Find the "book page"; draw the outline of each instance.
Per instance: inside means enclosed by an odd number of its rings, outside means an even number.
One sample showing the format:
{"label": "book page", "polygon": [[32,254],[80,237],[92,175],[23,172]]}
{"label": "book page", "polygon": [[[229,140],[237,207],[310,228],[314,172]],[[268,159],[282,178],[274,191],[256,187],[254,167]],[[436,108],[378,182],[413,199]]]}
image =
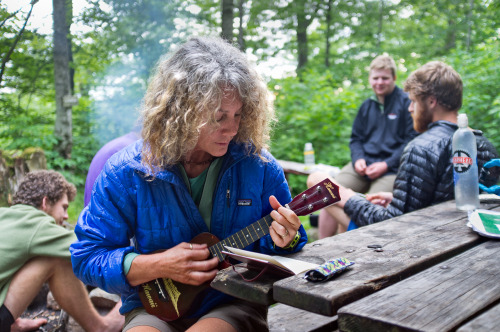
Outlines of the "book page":
{"label": "book page", "polygon": [[263,260],[275,265],[289,270],[296,274],[318,267],[318,264],[315,264],[303,261],[275,255],[272,256],[260,253],[253,252],[234,248],[225,246],[225,248],[237,255]]}

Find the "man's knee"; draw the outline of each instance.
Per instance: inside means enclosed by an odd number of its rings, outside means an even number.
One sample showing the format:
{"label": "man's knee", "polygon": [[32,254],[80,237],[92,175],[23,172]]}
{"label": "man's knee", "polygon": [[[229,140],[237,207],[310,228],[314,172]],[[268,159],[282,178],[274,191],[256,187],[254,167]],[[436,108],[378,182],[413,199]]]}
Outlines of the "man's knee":
{"label": "man's knee", "polygon": [[15,275],[22,280],[27,277],[35,278],[44,282],[48,280],[50,277],[56,273],[69,273],[73,274],[72,266],[70,260],[56,257],[39,256],[31,259],[27,262],[17,271]]}
{"label": "man's knee", "polygon": [[309,188],[315,185],[326,178],[329,178],[329,176],[327,173],[321,172],[315,172],[311,174],[310,174],[307,179],[307,187]]}
{"label": "man's knee", "polygon": [[335,178],[338,184],[351,189],[357,192],[364,193],[368,190],[371,182],[369,179],[358,174],[355,170],[352,163],[347,163],[341,170],[339,174]]}
{"label": "man's knee", "polygon": [[66,268],[72,268],[71,261],[67,259],[56,257],[42,256],[38,256],[29,260],[21,269],[29,268],[33,269],[39,268],[46,269],[50,268],[53,269],[61,267]]}

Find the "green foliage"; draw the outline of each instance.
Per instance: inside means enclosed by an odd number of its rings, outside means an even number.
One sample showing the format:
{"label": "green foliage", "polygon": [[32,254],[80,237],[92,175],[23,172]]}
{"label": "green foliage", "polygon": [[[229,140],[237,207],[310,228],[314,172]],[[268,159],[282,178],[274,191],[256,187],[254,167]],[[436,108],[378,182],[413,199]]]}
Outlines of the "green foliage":
{"label": "green foliage", "polygon": [[[68,209],[68,222],[73,225],[75,225],[78,219],[79,215],[83,209],[84,208],[83,204],[84,200],[84,187],[82,186],[77,186],[77,194],[73,202],[70,203]],[[65,173],[64,175],[68,176]],[[70,181],[67,177],[68,181]]]}
{"label": "green foliage", "polygon": [[498,83],[500,80],[500,40],[497,38],[492,38],[483,43],[478,45],[470,52],[459,50],[453,52],[445,58],[445,61],[457,70],[461,76],[464,82],[463,105],[461,112],[468,113],[470,127],[482,130],[495,147],[500,151],[500,87]]}
{"label": "green foliage", "polygon": [[[398,81],[399,86],[410,72],[430,60],[442,60],[450,64],[461,74],[464,81],[464,112],[468,113],[472,127],[482,129],[496,147],[500,149],[500,61],[498,1],[427,1],[403,0],[399,1],[333,0],[329,26],[327,30],[327,1],[279,0],[243,1],[243,32],[248,51],[261,60],[271,56],[282,56],[289,59],[297,56],[297,18],[301,13],[314,20],[307,30],[308,63],[299,76],[272,81],[268,83],[276,97],[275,106],[279,121],[272,134],[271,150],[277,158],[302,161],[304,143],[313,142],[318,163],[342,166],[350,159],[348,144],[353,119],[360,104],[372,92],[368,86],[366,69],[374,55],[387,51],[399,64]],[[75,77],[75,93],[79,98],[79,105],[73,108],[73,149],[71,159],[63,159],[54,152],[56,141],[54,134],[55,106],[52,49],[52,38],[27,29],[6,64],[0,87],[0,147],[7,149],[22,149],[33,146],[44,148],[48,161],[48,167],[63,171],[69,180],[80,187],[84,182],[88,166],[94,154],[104,143],[129,131],[136,124],[137,110],[145,90],[149,74],[158,58],[192,35],[215,34],[220,31],[220,0],[151,0],[145,1],[123,0],[89,0],[90,6],[74,21],[91,28],[85,32],[72,36]],[[17,12],[13,17],[0,2],[0,54],[3,60],[24,20],[25,14]],[[291,176],[290,181],[295,193],[305,189],[305,176]],[[327,37],[329,42],[328,68],[325,61]],[[199,6],[199,14],[191,7]],[[235,18],[239,9],[235,5]]]}
{"label": "green foliage", "polygon": [[[292,77],[271,82],[271,87],[276,96],[275,106],[279,121],[273,131],[271,151],[276,158],[294,161],[303,162],[303,151],[305,142],[312,142],[315,150],[316,163],[322,163],[341,167],[350,160],[350,153],[348,145],[351,131],[352,122],[365,92],[359,87],[350,86],[348,82],[339,85],[335,84],[334,74],[328,70],[321,73],[313,71],[305,71],[300,79]],[[290,185],[299,192],[305,189],[305,178],[290,177]]]}

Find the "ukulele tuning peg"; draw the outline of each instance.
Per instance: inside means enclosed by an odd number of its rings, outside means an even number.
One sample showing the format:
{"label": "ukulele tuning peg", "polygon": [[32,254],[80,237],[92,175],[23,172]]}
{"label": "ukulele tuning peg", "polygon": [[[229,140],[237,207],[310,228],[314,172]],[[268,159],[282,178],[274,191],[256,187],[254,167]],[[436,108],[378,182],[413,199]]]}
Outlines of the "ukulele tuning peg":
{"label": "ukulele tuning peg", "polygon": [[321,192],[322,190],[321,186],[317,186],[316,189],[317,192]]}
{"label": "ukulele tuning peg", "polygon": [[307,195],[305,194],[303,194],[301,198],[304,200],[308,199],[307,198]]}
{"label": "ukulele tuning peg", "polygon": [[324,204],[328,203],[328,198],[326,197],[323,198],[323,203],[326,203]]}
{"label": "ukulele tuning peg", "polygon": [[307,206],[308,210],[313,210],[313,206],[314,205],[310,204]]}

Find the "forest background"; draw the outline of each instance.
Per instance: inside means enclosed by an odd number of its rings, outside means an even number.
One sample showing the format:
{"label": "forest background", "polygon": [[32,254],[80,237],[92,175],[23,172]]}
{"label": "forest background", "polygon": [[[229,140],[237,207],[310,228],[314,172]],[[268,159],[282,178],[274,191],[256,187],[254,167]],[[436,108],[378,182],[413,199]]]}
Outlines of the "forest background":
{"label": "forest background", "polygon": [[[43,32],[29,24],[31,16],[51,0],[32,0],[18,10],[10,11],[4,2],[0,0],[0,150],[13,151],[40,146],[45,152],[49,168],[60,171],[78,187],[79,196],[71,206],[70,219],[74,221],[83,207],[83,186],[89,165],[96,151],[108,141],[132,130],[137,123],[138,111],[151,72],[160,57],[194,35],[222,35],[236,45],[254,61],[274,94],[278,121],[272,133],[271,151],[276,158],[302,162],[304,142],[313,142],[317,163],[341,166],[350,160],[349,143],[352,122],[359,106],[372,92],[368,82],[368,65],[376,55],[387,53],[395,58],[398,68],[397,83],[400,87],[409,73],[430,60],[441,60],[455,68],[464,80],[464,101],[462,111],[468,114],[471,127],[481,129],[499,150],[500,143],[500,2],[495,0],[452,0],[430,1],[402,0],[86,0],[82,11],[73,14],[73,6],[83,0],[53,0],[53,33]],[[290,184],[295,194],[305,189],[305,177],[290,176]]]}

